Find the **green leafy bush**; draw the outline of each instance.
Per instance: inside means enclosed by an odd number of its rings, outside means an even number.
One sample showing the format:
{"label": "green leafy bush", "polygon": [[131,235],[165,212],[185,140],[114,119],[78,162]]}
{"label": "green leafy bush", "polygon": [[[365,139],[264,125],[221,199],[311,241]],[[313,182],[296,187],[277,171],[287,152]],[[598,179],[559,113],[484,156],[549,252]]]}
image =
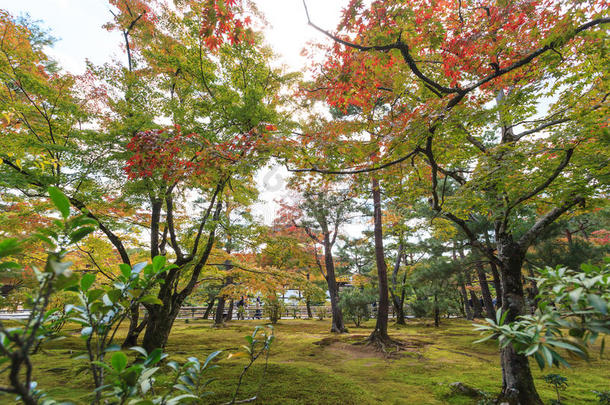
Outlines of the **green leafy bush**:
{"label": "green leafy bush", "polygon": [[541,269],[540,275],[536,280],[539,292],[539,302],[537,311],[532,315],[519,316],[513,323],[505,323],[506,314],[499,309],[495,320],[487,319],[487,325],[475,325],[475,329],[487,335],[482,341],[497,337],[500,345],[504,347],[510,344],[521,354],[534,357],[541,369],[547,366],[570,365],[558,352],[559,348],[586,359],[589,357],[589,348],[602,336],[601,352],[605,346],[605,335],[610,334],[610,260],[606,260],[605,265],[601,267],[585,264],[581,266],[581,271],[575,271],[562,267]]}
{"label": "green leafy bush", "polygon": [[557,396],[557,400],[553,400],[553,403],[558,405],[561,404],[561,396],[560,391],[567,389],[568,384],[567,383],[567,378],[558,374],[548,374],[543,376],[543,380],[554,388]]}
{"label": "green leafy bush", "polygon": [[329,310],[327,306],[323,305],[324,306],[319,306],[315,308],[314,313],[318,320],[322,321],[326,318],[327,318],[329,314]]}
{"label": "green leafy bush", "polygon": [[362,290],[355,288],[349,290],[343,291],[340,297],[340,306],[345,318],[353,322],[357,328],[359,327],[363,321],[370,319],[371,315],[370,305],[376,301],[376,296],[367,290]]}
{"label": "green leafy bush", "polygon": [[[83,216],[70,217],[70,202],[58,189],[50,188],[48,194],[62,216],[34,236],[48,245],[47,259],[43,269],[34,269],[38,284],[27,301],[31,312],[29,318],[16,327],[7,327],[0,320],[0,374],[9,385],[0,387],[0,392],[14,397],[29,405],[57,405],[32,381],[33,367],[30,357],[32,351],[44,341],[60,336],[61,326],[68,320],[81,326],[80,335],[84,341],[86,350],[77,357],[85,360],[93,378],[94,388],[91,394],[92,403],[174,405],[201,399],[208,394],[207,387],[213,379],[207,377],[207,371],[217,366],[209,364],[220,355],[220,351],[212,352],[203,363],[192,357],[183,365],[170,361],[165,366],[174,376],[172,385],[168,387],[158,386],[154,377],[161,368],[160,362],[167,357],[160,348],[148,353],[141,347],[132,347],[130,352],[137,353],[134,363],[113,341],[120,324],[126,317],[130,307],[141,303],[162,304],[152,293],[158,282],[160,274],[173,268],[162,255],[153,258],[152,263],[142,263],[132,266],[120,265],[120,275],[109,285],[96,284],[96,274],[89,273],[79,276],[70,270],[71,263],[63,261],[70,247],[93,231],[95,222]],[[258,333],[264,328],[258,326],[252,335],[246,337],[248,345],[243,346],[249,361],[240,375],[238,386],[231,403],[235,403],[244,374],[262,354],[267,361],[274,331]],[[16,239],[0,240],[0,268],[19,268],[19,264],[9,258],[21,252],[22,244]],[[79,302],[68,304],[62,309],[53,296],[71,301],[77,296]],[[264,381],[264,372],[256,393]],[[3,376],[9,370],[8,379]]]}
{"label": "green leafy bush", "polygon": [[283,301],[277,295],[268,297],[264,301],[264,310],[272,324],[276,324],[281,318],[282,314],[285,310],[285,306]]}

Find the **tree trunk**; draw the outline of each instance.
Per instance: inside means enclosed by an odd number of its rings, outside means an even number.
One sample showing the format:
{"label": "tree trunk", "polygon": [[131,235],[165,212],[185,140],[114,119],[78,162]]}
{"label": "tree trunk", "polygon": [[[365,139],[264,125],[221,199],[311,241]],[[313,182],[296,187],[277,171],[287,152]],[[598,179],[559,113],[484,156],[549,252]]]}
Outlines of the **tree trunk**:
{"label": "tree trunk", "polygon": [[171,270],[165,274],[165,282],[161,285],[157,296],[163,305],[146,305],[146,309],[148,313],[148,319],[142,345],[149,353],[158,348],[164,348],[167,342],[172,326],[187,295],[183,294],[174,294],[174,290],[177,283],[180,269],[176,268]]}
{"label": "tree trunk", "polygon": [[166,344],[174,322],[178,314],[183,301],[173,297],[162,303],[165,305],[153,305],[148,308],[149,313],[148,322],[143,339],[142,347],[150,353],[157,348],[164,348]]}
{"label": "tree trunk", "polygon": [[395,295],[393,291],[391,290],[390,289],[391,293],[392,299],[396,317],[396,324],[402,325],[406,325],[403,305],[403,301]]}
{"label": "tree trunk", "polygon": [[490,261],[490,268],[492,273],[494,285],[495,291],[496,289],[496,307],[498,308],[502,307],[502,291],[501,278],[496,265],[493,261]]}
{"label": "tree trunk", "polygon": [[[233,283],[232,277],[226,277],[224,280],[223,285],[220,292],[218,296],[218,302],[215,315],[214,322],[214,326],[218,326],[222,325],[225,320],[229,318],[229,315],[225,318],[224,314],[225,304],[227,300],[224,294],[222,294],[222,290]],[[224,265],[226,270],[230,270],[233,266],[230,265],[230,260],[225,260]],[[231,253],[228,249],[226,253]],[[232,304],[230,308],[232,310]]]}
{"label": "tree trunk", "polygon": [[[308,295],[305,296],[306,300],[306,305],[307,315],[310,320],[311,318],[312,320],[313,316],[311,308],[311,303]],[[306,273],[306,278],[309,283],[310,277],[310,273]]]}
{"label": "tree trunk", "polygon": [[473,311],[473,318],[482,318],[483,309],[482,307],[479,299],[475,292],[471,289],[470,291],[470,295],[472,303]]}
{"label": "tree trunk", "polygon": [[223,324],[224,320],[224,315],[225,297],[221,295],[219,295],[214,319],[214,326],[219,326]]}
{"label": "tree trunk", "polygon": [[464,297],[463,297],[460,292],[461,292],[459,288],[457,292],[461,294],[458,295],[458,301],[461,315],[464,317],[466,317],[466,313],[464,301]]}
{"label": "tree trunk", "polygon": [[326,277],[331,303],[332,321],[331,332],[336,333],[345,333],[347,330],[344,324],[342,313],[339,303],[338,284],[337,286],[335,273],[334,262],[332,255],[332,246],[330,240],[330,236],[327,231],[324,235],[324,251],[325,257]]}
{"label": "tree trunk", "polygon": [[234,302],[232,298],[229,303],[229,306],[227,314],[225,319],[226,321],[230,321],[232,320],[232,316],[234,307]]}
{"label": "tree trunk", "polygon": [[[176,263],[176,267],[164,273],[162,277],[163,282],[160,286],[157,296],[163,305],[147,305],[146,307],[149,315],[142,346],[149,352],[157,348],[162,348],[166,345],[169,333],[182,305],[187,297],[191,294],[196,285],[200,274],[208,259],[214,245],[216,225],[215,224],[208,236],[208,239],[204,249],[198,257],[198,261],[195,263],[188,282],[182,290],[178,292],[180,273],[184,268],[188,261]],[[215,201],[215,196],[210,205],[207,213],[210,213],[214,203],[216,203],[216,208],[212,217],[212,221],[218,221],[222,206],[222,200]],[[216,188],[216,193],[220,193],[225,185],[224,181]],[[202,228],[205,221],[201,225]]]}
{"label": "tree trunk", "polygon": [[439,327],[440,325],[440,312],[438,304],[438,294],[435,293],[434,296],[434,319],[435,327]]}
{"label": "tree trunk", "polygon": [[463,302],[464,309],[465,315],[467,320],[472,320],[474,319],[471,307],[468,302],[468,295],[465,286],[463,282],[460,282],[460,290]]}
{"label": "tree trunk", "polygon": [[140,310],[139,312],[139,303],[138,303],[130,308],[129,322],[129,326],[127,335],[125,339],[122,344],[122,348],[127,348],[137,346],[137,341],[140,333],[143,328],[138,326]]}
{"label": "tree trunk", "polygon": [[481,291],[486,314],[489,319],[495,319],[495,312],[491,295],[487,281],[487,277],[482,263],[480,261],[476,263],[476,268],[477,274],[481,288]]}
{"label": "tree trunk", "polygon": [[406,271],[403,277],[403,281],[401,289],[400,308],[400,312],[402,315],[403,323],[405,320],[405,316],[404,307],[406,295],[406,283],[407,275]]}
{"label": "tree trunk", "polygon": [[[500,269],[502,278],[503,302],[503,311],[507,312],[505,323],[514,322],[517,317],[524,314],[524,295],[521,270],[525,253],[512,239],[509,235],[501,235],[496,238],[498,245],[498,257],[501,263]],[[542,401],[537,393],[527,357],[516,352],[513,347],[510,345],[501,350],[501,359],[503,382],[502,395],[513,405],[541,405]]]}
{"label": "tree trunk", "polygon": [[405,274],[405,278],[401,287],[401,295],[399,299],[396,294],[397,282],[397,278],[400,267],[400,262],[401,262],[403,247],[403,243],[401,242],[398,248],[397,255],[392,274],[392,287],[390,290],[391,296],[396,317],[396,323],[400,325],[406,325],[403,306],[404,302],[405,289],[406,271]]}
{"label": "tree trunk", "polygon": [[202,318],[203,319],[207,320],[211,312],[216,298],[215,297],[210,300]]}
{"label": "tree trunk", "polygon": [[[530,280],[530,284],[528,290],[529,306],[529,310],[530,314],[534,314],[537,308],[538,302],[539,301],[538,296],[539,292],[535,281]],[[528,274],[531,279],[535,279],[536,275],[531,267],[528,266]]]}
{"label": "tree trunk", "polygon": [[387,333],[388,321],[389,304],[387,266],[385,259],[383,243],[381,202],[381,193],[378,179],[373,176],[372,183],[372,190],[374,206],[374,234],[375,256],[378,275],[379,293],[379,298],[376,325],[374,330],[369,338],[373,342],[384,345],[392,342]]}
{"label": "tree trunk", "polygon": [[306,299],[306,305],[307,315],[310,320],[311,318],[312,320],[313,316],[311,308],[311,304],[309,299]]}
{"label": "tree trunk", "polygon": [[473,318],[482,318],[482,307],[480,301],[477,296],[473,289],[471,278],[470,269],[466,273],[466,282],[468,287],[470,287],[469,290],[471,305],[473,312]]}

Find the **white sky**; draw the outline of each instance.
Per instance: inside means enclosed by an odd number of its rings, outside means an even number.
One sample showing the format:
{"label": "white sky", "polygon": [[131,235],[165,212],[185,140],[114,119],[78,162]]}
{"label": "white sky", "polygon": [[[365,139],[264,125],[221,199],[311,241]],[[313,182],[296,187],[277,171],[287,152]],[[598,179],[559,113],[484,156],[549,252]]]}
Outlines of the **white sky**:
{"label": "white sky", "polygon": [[[107,31],[100,27],[111,19],[110,8],[106,0],[0,0],[0,7],[16,15],[27,13],[35,20],[41,20],[44,26],[51,29],[53,35],[59,40],[50,53],[58,59],[64,68],[75,73],[83,72],[85,58],[89,59],[96,64],[101,64],[113,56],[120,56],[119,46],[121,42],[120,33]],[[281,61],[296,71],[307,62],[299,55],[308,40],[323,40],[323,35],[307,25],[302,0],[254,0],[271,25],[266,34],[267,41],[281,57]],[[348,0],[307,0],[311,17],[318,25],[332,29],[337,25],[342,7],[347,4]]]}
{"label": "white sky", "polygon": [[[58,41],[49,52],[60,64],[63,68],[74,73],[84,73],[86,58],[95,64],[101,64],[110,60],[114,57],[124,58],[120,50],[121,38],[119,32],[109,32],[101,27],[111,19],[107,0],[0,0],[0,9],[4,9],[15,15],[28,14],[35,20],[40,20]],[[267,41],[280,57],[280,62],[288,66],[289,70],[301,70],[308,63],[300,54],[307,42],[324,40],[323,35],[308,26],[302,0],[254,0],[271,25],[266,31]],[[257,204],[254,211],[263,217],[265,223],[269,224],[274,217],[277,206],[273,200],[282,196],[287,172],[283,167],[269,167],[259,173],[258,180],[261,203]],[[349,0],[307,0],[309,12],[313,21],[320,26],[330,29],[335,28],[339,20],[341,10]]]}

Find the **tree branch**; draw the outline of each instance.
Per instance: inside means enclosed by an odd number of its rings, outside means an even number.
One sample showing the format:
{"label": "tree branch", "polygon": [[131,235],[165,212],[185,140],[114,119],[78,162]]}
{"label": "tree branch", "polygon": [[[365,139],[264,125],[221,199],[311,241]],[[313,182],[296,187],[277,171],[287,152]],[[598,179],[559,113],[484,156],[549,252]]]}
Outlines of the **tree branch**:
{"label": "tree branch", "polygon": [[[529,63],[538,57],[550,50],[552,50],[555,44],[548,44],[532,52],[523,58],[504,68],[495,70],[494,73],[489,75],[465,88],[464,91],[469,92],[494,79],[521,67]],[[598,25],[610,23],[610,18],[600,18],[588,22],[578,27],[567,37],[563,40],[571,39],[581,32]]]}
{"label": "tree branch", "polygon": [[170,238],[171,245],[176,255],[178,261],[183,261],[183,254],[181,250],[177,241],[174,222],[173,211],[173,198],[171,194],[171,188],[168,194],[166,194],[166,213],[167,229],[169,230]]}
{"label": "tree branch", "polygon": [[531,244],[545,229],[549,225],[566,212],[578,204],[584,204],[585,198],[581,196],[576,196],[563,203],[562,205],[553,209],[539,219],[518,241],[519,246],[525,251]]}
{"label": "tree branch", "polygon": [[288,171],[297,173],[300,172],[314,172],[324,174],[344,175],[348,175],[371,172],[383,169],[390,166],[400,163],[414,156],[421,151],[420,149],[416,149],[405,156],[390,162],[381,165],[376,167],[370,167],[361,169],[349,170],[332,170],[322,169],[315,167],[303,169],[292,169],[288,167],[287,168]]}
{"label": "tree branch", "polygon": [[523,202],[535,196],[542,191],[548,187],[559,175],[568,164],[573,154],[574,150],[573,148],[567,150],[564,158],[558,166],[550,176],[541,184],[529,193],[522,196],[517,199],[507,207],[505,215],[507,217],[509,212],[518,205]]}
{"label": "tree branch", "polygon": [[[216,224],[215,224],[210,232],[204,251],[202,253],[201,257],[194,267],[191,277],[188,283],[180,293],[179,292],[180,300],[186,298],[197,284],[199,276],[209,257],[213,247],[215,240]],[[222,209],[222,200],[219,196],[215,211],[211,219],[216,223],[218,222]]]}
{"label": "tree branch", "polygon": [[526,136],[536,133],[545,129],[549,127],[553,126],[570,121],[572,119],[568,118],[561,118],[563,119],[559,119],[548,122],[537,127],[529,130],[527,130],[519,134],[513,136],[513,139],[516,141]]}
{"label": "tree branch", "polygon": [[198,247],[201,236],[205,225],[210,214],[212,210],[216,200],[226,185],[227,179],[220,181],[215,190],[209,205],[201,221],[194,243],[193,247],[189,256],[184,259],[183,262],[187,262],[193,259],[198,251]]}

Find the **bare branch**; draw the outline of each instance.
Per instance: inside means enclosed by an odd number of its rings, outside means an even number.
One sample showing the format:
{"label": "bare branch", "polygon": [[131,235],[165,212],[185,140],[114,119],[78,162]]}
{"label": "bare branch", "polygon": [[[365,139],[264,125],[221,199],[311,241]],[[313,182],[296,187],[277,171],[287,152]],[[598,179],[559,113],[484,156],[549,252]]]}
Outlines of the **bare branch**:
{"label": "bare branch", "polygon": [[541,131],[549,127],[553,126],[570,121],[572,119],[568,118],[561,118],[563,119],[559,119],[548,122],[537,127],[529,130],[527,130],[519,134],[513,136],[513,139],[516,141],[524,137]]}
{"label": "bare branch", "polygon": [[535,196],[542,191],[548,187],[559,175],[568,164],[573,154],[574,150],[573,148],[567,150],[564,158],[557,167],[551,175],[545,181],[530,192],[520,197],[508,206],[506,211],[505,216],[508,216],[508,213],[514,208],[521,203]]}
{"label": "bare branch", "polygon": [[584,204],[585,198],[581,196],[575,196],[565,202],[560,206],[553,209],[539,219],[518,241],[519,246],[525,251],[531,244],[546,228],[549,225],[566,212],[578,204]]}
{"label": "bare branch", "polygon": [[291,172],[314,172],[324,174],[344,175],[348,175],[373,172],[402,162],[418,154],[422,150],[416,149],[405,156],[390,162],[374,167],[369,167],[360,169],[350,170],[334,170],[322,169],[315,167],[303,169],[292,169],[287,166],[287,170]]}

